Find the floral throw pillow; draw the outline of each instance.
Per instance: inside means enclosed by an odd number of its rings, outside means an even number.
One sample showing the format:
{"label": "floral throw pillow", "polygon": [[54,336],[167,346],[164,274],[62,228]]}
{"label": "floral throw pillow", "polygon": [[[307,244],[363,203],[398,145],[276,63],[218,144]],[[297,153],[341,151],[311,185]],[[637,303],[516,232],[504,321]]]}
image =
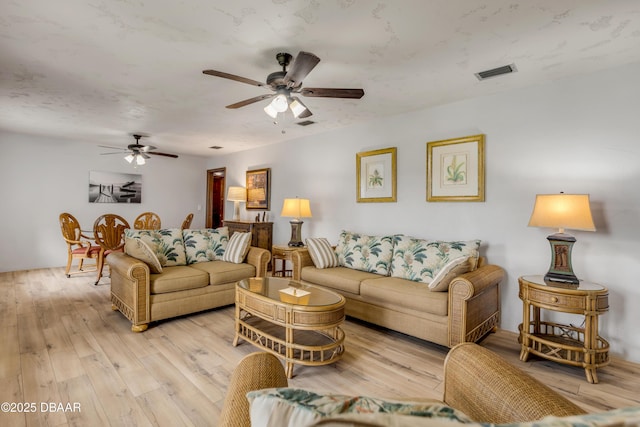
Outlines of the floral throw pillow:
{"label": "floral throw pillow", "polygon": [[469,271],[476,269],[479,252],[480,240],[446,242],[417,239],[407,236],[396,236],[391,267],[391,276],[404,279],[430,284],[440,271],[444,267],[456,258],[468,258]]}
{"label": "floral throw pillow", "polygon": [[380,274],[387,276],[389,273],[393,251],[393,242],[394,236],[370,236],[342,230],[335,252],[338,258],[339,265],[345,267],[357,270]]}
{"label": "floral throw pillow", "polygon": [[187,229],[183,230],[183,236],[186,254],[186,258],[187,264],[216,260],[221,260],[229,240],[228,233],[228,227],[222,227],[215,229],[209,229],[195,230]]}
{"label": "floral throw pillow", "polygon": [[129,229],[125,230],[125,238],[136,239],[140,239],[150,247],[156,255],[162,267],[177,266],[182,266],[186,265],[186,255],[181,228],[180,229],[139,230]]}
{"label": "floral throw pillow", "polygon": [[467,423],[472,421],[464,414],[438,401],[426,401],[416,402],[397,400],[399,401],[363,396],[352,396],[333,394],[318,394],[307,390],[291,388],[274,388],[252,391],[247,394],[250,405],[250,413],[251,425],[255,427],[287,426],[294,427],[310,425],[322,419],[343,414],[373,413],[403,415],[443,420],[448,422]]}

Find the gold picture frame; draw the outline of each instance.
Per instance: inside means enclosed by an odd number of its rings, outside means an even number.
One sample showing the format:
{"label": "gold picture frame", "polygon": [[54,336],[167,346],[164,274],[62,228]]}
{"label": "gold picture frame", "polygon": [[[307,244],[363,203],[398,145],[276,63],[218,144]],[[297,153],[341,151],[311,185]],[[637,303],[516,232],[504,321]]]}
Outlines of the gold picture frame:
{"label": "gold picture frame", "polygon": [[396,159],[397,151],[396,147],[356,153],[356,173],[357,179],[356,186],[357,202],[361,203],[366,202],[396,202]]}
{"label": "gold picture frame", "polygon": [[480,134],[465,137],[431,142],[427,142],[427,202],[457,201],[478,202],[485,202],[484,158],[485,134]]}
{"label": "gold picture frame", "polygon": [[247,195],[246,210],[270,210],[270,175],[271,169],[269,168],[246,171],[246,183]]}

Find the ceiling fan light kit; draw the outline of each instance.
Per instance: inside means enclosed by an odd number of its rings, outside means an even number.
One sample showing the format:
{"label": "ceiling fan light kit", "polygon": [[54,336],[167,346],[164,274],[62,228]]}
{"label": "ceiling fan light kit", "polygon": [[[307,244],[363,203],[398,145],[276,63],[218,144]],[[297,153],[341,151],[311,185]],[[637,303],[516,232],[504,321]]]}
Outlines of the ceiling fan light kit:
{"label": "ceiling fan light kit", "polygon": [[[225,108],[234,109],[272,98],[271,102],[264,108],[265,113],[275,120],[277,120],[278,113],[285,113],[289,108],[295,118],[305,118],[312,115],[311,111],[296,97],[291,94],[301,94],[302,96],[336,98],[360,99],[364,94],[364,89],[311,88],[302,88],[302,81],[320,61],[319,57],[309,52],[300,51],[295,58],[288,53],[283,52],[276,54],[276,58],[283,71],[274,72],[268,75],[265,83],[220,71],[214,70],[203,70],[204,74],[228,79],[260,87],[267,87],[275,93],[261,95],[228,105]],[[287,67],[291,62],[291,67],[287,72]]]}

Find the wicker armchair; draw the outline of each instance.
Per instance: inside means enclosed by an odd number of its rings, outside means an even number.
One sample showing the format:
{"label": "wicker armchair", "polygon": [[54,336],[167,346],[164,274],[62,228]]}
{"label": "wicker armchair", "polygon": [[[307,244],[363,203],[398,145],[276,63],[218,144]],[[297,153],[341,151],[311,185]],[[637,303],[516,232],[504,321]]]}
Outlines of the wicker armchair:
{"label": "wicker armchair", "polygon": [[[477,422],[498,423],[508,423],[538,420],[547,416],[564,416],[584,414],[584,410],[561,395],[512,365],[496,354],[474,343],[461,343],[451,349],[444,362],[444,403],[461,411]],[[281,362],[270,353],[260,352],[247,355],[234,370],[222,410],[219,425],[223,427],[250,427],[249,406],[246,396],[247,392],[258,389],[287,386],[287,380]]]}

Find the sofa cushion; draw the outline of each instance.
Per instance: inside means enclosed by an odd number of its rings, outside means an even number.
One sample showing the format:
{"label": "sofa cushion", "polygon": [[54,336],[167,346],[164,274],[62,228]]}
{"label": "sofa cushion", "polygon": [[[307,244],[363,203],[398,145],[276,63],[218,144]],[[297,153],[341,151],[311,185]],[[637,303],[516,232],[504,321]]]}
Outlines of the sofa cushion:
{"label": "sofa cushion", "polygon": [[190,267],[205,272],[209,275],[209,284],[214,285],[227,284],[225,283],[235,282],[244,279],[255,277],[256,271],[255,267],[252,265],[244,263],[239,263],[239,264],[222,261],[211,261],[209,262],[192,264]]}
{"label": "sofa cushion", "polygon": [[451,260],[462,257],[469,257],[472,266],[472,270],[476,268],[479,252],[480,240],[446,242],[442,241],[433,241],[413,238],[409,236],[396,236],[393,252],[390,276],[429,284],[441,269]]}
{"label": "sofa cushion", "polygon": [[145,242],[140,239],[137,239],[125,237],[124,252],[134,258],[141,260],[147,264],[151,273],[162,273],[162,267],[155,253]]}
{"label": "sofa cushion", "polygon": [[301,274],[301,280],[309,282],[330,288],[335,290],[348,292],[354,294],[360,294],[360,284],[362,280],[374,278],[380,278],[380,275],[352,269],[344,267],[340,267],[321,269],[312,266],[302,267]]}
{"label": "sofa cushion", "polygon": [[162,267],[175,266],[182,266],[186,265],[186,254],[181,229],[174,229],[144,230],[125,229],[125,237],[139,239],[145,242],[155,253]]}
{"label": "sofa cushion", "polygon": [[159,274],[150,274],[150,294],[158,294],[200,288],[209,285],[209,276],[206,272],[186,266],[163,267],[163,272]]}
{"label": "sofa cushion", "polygon": [[338,258],[339,265],[345,267],[362,271],[375,273],[387,276],[390,270],[393,251],[393,244],[394,236],[370,236],[342,230],[335,252]]}
{"label": "sofa cushion", "polygon": [[363,396],[351,396],[335,394],[320,394],[306,390],[291,388],[273,388],[253,391],[246,394],[250,404],[250,412],[251,426],[256,427],[288,426],[293,427],[306,426],[321,419],[341,414],[366,413],[397,414],[411,414],[411,416],[446,420],[450,422],[466,423],[471,421],[467,416],[437,400],[412,401],[394,400]]}
{"label": "sofa cushion", "polygon": [[429,313],[440,316],[447,316],[448,312],[448,293],[430,291],[428,287],[421,283],[404,279],[389,277],[363,280],[360,286],[360,295],[368,301],[384,308],[402,309],[404,308]]}
{"label": "sofa cushion", "polygon": [[216,229],[206,229],[198,230],[186,229],[182,231],[185,248],[187,264],[217,260],[221,260],[229,240],[228,233],[228,227],[221,227]]}
{"label": "sofa cushion", "polygon": [[315,266],[316,267],[321,269],[326,268],[330,268],[339,266],[338,259],[329,241],[325,238],[307,238],[306,243],[309,254]]}
{"label": "sofa cushion", "polygon": [[242,263],[248,252],[252,237],[251,232],[235,232],[231,237],[222,256],[223,261],[235,263]]}

